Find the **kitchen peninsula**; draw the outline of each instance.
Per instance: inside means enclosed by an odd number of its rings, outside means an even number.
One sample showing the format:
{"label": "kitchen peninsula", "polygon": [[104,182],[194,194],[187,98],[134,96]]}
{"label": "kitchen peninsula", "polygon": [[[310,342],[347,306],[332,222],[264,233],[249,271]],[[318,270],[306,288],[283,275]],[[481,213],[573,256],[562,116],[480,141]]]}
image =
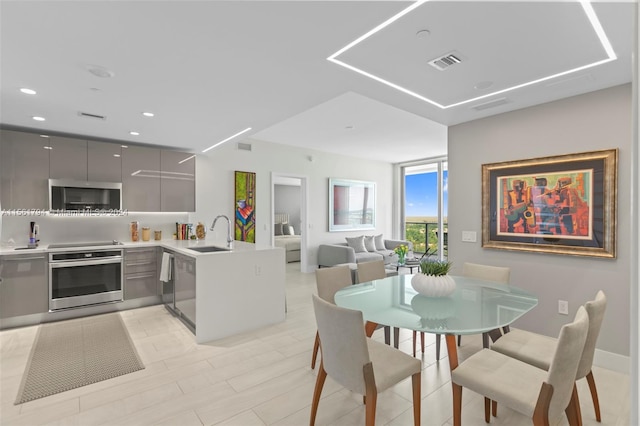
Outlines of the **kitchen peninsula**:
{"label": "kitchen peninsula", "polygon": [[[126,242],[116,245],[91,246],[91,250],[112,252],[120,250],[124,252],[122,289],[124,294],[124,300],[120,302],[84,306],[73,309],[50,310],[47,301],[51,295],[51,284],[48,259],[54,254],[66,253],[71,249],[44,245],[34,249],[18,250],[11,248],[0,248],[0,262],[3,273],[3,303],[12,303],[19,308],[13,314],[3,315],[2,328],[34,324],[138,307],[144,305],[161,303],[163,285],[158,279],[161,262],[152,261],[151,282],[142,289],[151,291],[143,294],[132,286],[138,282],[134,273],[129,281],[127,268],[131,267],[141,278],[138,270],[144,262],[134,257],[131,262],[126,260],[131,252],[140,257],[143,252],[150,252],[151,258],[160,258],[163,251],[188,260],[190,266],[188,279],[192,282],[192,289],[185,298],[182,294],[181,300],[193,307],[196,343],[203,343],[285,321],[285,254],[282,248],[263,247],[236,241],[232,250],[227,250],[222,247],[212,252],[198,252],[204,247],[215,247],[212,243],[205,240],[195,241],[162,240],[145,242]],[[30,300],[26,312],[20,312],[20,306],[25,298]],[[83,248],[81,244],[74,251]]]}

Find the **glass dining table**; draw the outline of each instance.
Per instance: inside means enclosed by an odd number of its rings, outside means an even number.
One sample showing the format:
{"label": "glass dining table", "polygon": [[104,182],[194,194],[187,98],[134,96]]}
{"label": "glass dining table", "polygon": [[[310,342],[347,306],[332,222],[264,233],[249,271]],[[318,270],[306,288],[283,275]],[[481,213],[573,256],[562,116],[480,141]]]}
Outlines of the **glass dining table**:
{"label": "glass dining table", "polygon": [[417,293],[411,285],[412,274],[405,274],[353,285],[339,290],[335,295],[335,303],[339,306],[362,311],[367,335],[370,337],[378,324],[423,332],[446,335],[446,339],[450,368],[455,369],[458,364],[457,349],[455,339],[457,335],[484,334],[506,328],[537,305],[539,299],[535,295],[513,286],[461,276],[452,276],[456,283],[456,289],[449,297],[427,297]]}

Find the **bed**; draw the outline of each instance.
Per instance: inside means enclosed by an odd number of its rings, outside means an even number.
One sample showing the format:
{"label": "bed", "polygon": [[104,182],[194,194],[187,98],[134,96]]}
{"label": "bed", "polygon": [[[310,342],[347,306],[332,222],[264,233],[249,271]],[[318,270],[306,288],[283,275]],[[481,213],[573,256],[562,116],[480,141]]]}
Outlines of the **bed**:
{"label": "bed", "polygon": [[300,262],[300,254],[301,236],[293,234],[294,232],[293,227],[289,223],[289,216],[285,213],[275,213],[274,234],[274,245],[285,249],[285,257],[287,263],[296,262]]}

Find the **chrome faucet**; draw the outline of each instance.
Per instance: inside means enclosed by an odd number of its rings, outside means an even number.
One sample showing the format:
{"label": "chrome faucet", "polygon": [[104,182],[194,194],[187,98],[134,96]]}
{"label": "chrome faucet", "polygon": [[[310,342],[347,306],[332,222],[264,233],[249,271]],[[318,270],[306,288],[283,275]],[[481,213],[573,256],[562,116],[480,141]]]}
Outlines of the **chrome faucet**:
{"label": "chrome faucet", "polygon": [[210,228],[211,231],[213,231],[216,224],[219,218],[223,218],[226,219],[227,223],[227,247],[230,249],[234,248],[233,247],[233,239],[231,235],[230,220],[226,215],[220,215],[216,216]]}

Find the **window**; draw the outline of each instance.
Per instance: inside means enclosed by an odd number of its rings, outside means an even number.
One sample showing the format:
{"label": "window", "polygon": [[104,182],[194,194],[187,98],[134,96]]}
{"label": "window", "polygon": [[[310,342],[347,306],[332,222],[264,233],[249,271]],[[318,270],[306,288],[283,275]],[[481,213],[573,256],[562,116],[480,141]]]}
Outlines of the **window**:
{"label": "window", "polygon": [[414,244],[414,254],[422,256],[425,252],[430,258],[448,259],[448,239],[447,216],[448,195],[447,186],[447,159],[443,159],[402,166],[402,172],[404,199],[403,213],[404,237]]}

